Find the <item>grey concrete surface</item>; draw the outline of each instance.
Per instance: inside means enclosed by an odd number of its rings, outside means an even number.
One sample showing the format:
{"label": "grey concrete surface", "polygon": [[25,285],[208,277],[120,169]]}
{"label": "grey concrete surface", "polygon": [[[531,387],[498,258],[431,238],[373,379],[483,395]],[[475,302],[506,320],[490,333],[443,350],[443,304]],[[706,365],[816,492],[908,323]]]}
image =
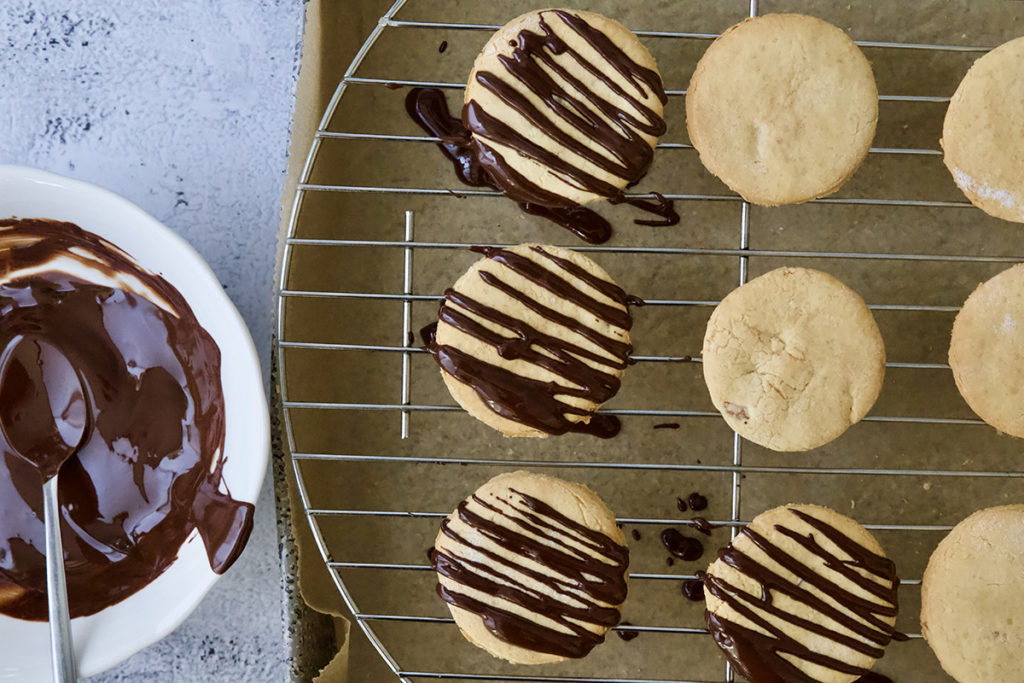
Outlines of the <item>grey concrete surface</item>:
{"label": "grey concrete surface", "polygon": [[[24,164],[96,183],[129,198],[189,240],[211,265],[247,321],[268,371],[272,320],[272,278],[300,42],[302,0],[2,0],[0,14],[0,163]],[[278,546],[272,488],[269,476],[259,501],[255,533],[243,557],[186,622],[168,638],[95,679],[92,683],[178,681],[281,681],[287,677]]]}

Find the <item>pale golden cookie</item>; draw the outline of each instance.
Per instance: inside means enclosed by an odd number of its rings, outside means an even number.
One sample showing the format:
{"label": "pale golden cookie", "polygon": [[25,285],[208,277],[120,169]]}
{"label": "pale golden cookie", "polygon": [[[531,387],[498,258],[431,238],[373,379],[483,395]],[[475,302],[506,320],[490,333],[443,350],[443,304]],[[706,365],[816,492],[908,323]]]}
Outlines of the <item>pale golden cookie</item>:
{"label": "pale golden cookie", "polygon": [[811,680],[823,683],[850,683],[867,673],[892,639],[897,611],[897,580],[894,566],[872,535],[854,520],[822,506],[789,504],[758,515],[711,564],[704,579],[707,604],[706,619],[710,632],[742,674],[755,681]]}
{"label": "pale golden cookie", "polygon": [[863,53],[841,29],[819,19],[797,14],[771,14],[743,21],[725,31],[706,51],[692,76],[686,96],[687,129],[705,167],[750,202],[769,206],[806,202],[833,193],[853,175],[871,147],[878,115],[877,92],[871,68]]}
{"label": "pale golden cookie", "polygon": [[945,117],[941,142],[944,153],[944,161],[958,186],[973,204],[993,216],[1014,222],[1024,222],[1024,81],[1024,38],[1018,38],[1002,45],[977,60],[961,82],[951,100]]}
{"label": "pale golden cookie", "polygon": [[619,608],[625,599],[628,552],[622,531],[617,526],[613,514],[593,491],[583,485],[520,471],[499,475],[483,485],[443,522],[431,555],[439,579],[438,593],[445,599],[458,626],[469,641],[497,657],[520,664],[540,664],[585,656],[619,620]]}
{"label": "pale golden cookie", "polygon": [[983,509],[959,523],[941,543],[930,558],[922,583],[922,632],[945,670],[960,683],[1016,683],[1024,679],[1024,534],[1024,504]]}
{"label": "pale golden cookie", "polygon": [[617,432],[618,421],[610,416],[594,416],[595,411],[616,393],[631,351],[629,329],[632,323],[626,295],[594,261],[567,249],[545,245],[525,244],[505,249],[490,249],[449,289],[440,310],[435,342],[428,347],[441,367],[444,380],[454,399],[473,416],[508,436],[544,436],[572,431]]}
{"label": "pale golden cookie", "polygon": [[621,190],[647,173],[657,139],[666,129],[662,116],[665,98],[654,59],[633,33],[616,21],[594,13],[576,10],[547,9],[534,11],[514,19],[492,36],[475,62],[465,92],[463,121],[472,134],[474,148],[492,180],[509,196],[518,201],[560,207],[617,196]]}
{"label": "pale golden cookie", "polygon": [[1004,271],[978,286],[965,302],[954,322],[948,357],[958,389],[971,408],[986,422],[1001,431],[1019,437],[1024,437],[1024,263]]}
{"label": "pale golden cookie", "polygon": [[856,292],[826,273],[810,269],[786,267],[765,274],[728,294],[711,315],[703,343],[703,372],[713,403],[731,427],[745,438],[776,451],[800,451],[816,448],[838,437],[867,413],[880,393],[885,369],[885,352],[881,335],[867,306]]}

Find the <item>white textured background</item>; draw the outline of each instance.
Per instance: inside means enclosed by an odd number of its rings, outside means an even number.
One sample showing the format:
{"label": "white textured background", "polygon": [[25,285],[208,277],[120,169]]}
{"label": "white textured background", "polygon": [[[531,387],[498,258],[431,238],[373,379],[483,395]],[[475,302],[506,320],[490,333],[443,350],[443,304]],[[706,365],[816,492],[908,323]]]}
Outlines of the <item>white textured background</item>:
{"label": "white textured background", "polygon": [[[210,263],[248,323],[266,366],[269,362],[272,312],[272,279],[299,47],[303,0],[0,0],[0,162],[28,165],[96,183],[127,197],[189,240]],[[285,680],[287,669],[273,497],[268,477],[258,508],[255,533],[243,557],[210,594],[198,611],[173,635],[94,681],[159,681],[248,682]]]}

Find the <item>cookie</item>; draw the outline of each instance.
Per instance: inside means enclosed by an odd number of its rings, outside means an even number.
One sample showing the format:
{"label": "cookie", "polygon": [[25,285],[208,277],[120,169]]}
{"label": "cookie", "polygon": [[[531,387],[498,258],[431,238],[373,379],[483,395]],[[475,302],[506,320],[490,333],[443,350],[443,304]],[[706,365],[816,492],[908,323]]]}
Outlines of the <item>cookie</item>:
{"label": "cookie", "polygon": [[706,51],[693,73],[686,96],[687,130],[706,168],[751,203],[769,206],[800,203],[833,193],[852,176],[870,149],[878,116],[877,90],[871,68],[864,54],[842,30],[820,19],[796,14],[771,14],[746,20],[726,30]]}
{"label": "cookie", "polygon": [[899,583],[894,566],[872,535],[854,520],[825,507],[810,505],[789,505],[766,511],[742,529],[704,575],[707,625],[716,642],[741,673],[755,683],[849,683],[868,673],[893,637],[898,605],[897,592]]}
{"label": "cookie", "polygon": [[961,522],[942,540],[930,559],[922,581],[921,631],[946,672],[960,683],[986,683],[1018,681],[1024,676],[1021,654],[1024,649],[1024,562],[1024,504],[982,509]]}
{"label": "cookie", "polygon": [[469,641],[497,657],[519,664],[541,664],[586,656],[620,620],[619,609],[627,596],[626,572],[629,554],[624,536],[607,506],[588,487],[551,477],[521,471],[499,475],[483,485],[443,521],[430,557],[438,575],[437,593],[446,601],[460,630]]}
{"label": "cookie", "polygon": [[961,82],[951,100],[945,117],[941,142],[945,163],[956,183],[971,202],[990,215],[1010,221],[1024,222],[1024,177],[1021,160],[1024,156],[1024,138],[1020,135],[1024,124],[1024,38],[1018,38],[1002,45],[977,60]]}
{"label": "cookie", "polygon": [[465,92],[463,122],[470,131],[476,155],[494,183],[508,196],[522,203],[551,207],[564,207],[620,196],[622,189],[640,179],[649,168],[657,138],[667,130],[662,115],[666,98],[654,59],[634,34],[616,21],[588,11],[547,9],[527,13],[509,22],[492,36],[475,62]]}
{"label": "cookie", "polygon": [[973,411],[986,422],[1002,432],[1024,438],[1024,264],[1019,264],[980,284],[966,300],[953,325],[949,353],[949,361],[959,391]]}
{"label": "cookie", "polygon": [[427,346],[442,370],[442,376],[453,398],[473,416],[508,436],[544,436],[574,431],[612,437],[620,427],[615,416],[594,416],[595,411],[617,392],[632,349],[628,332],[633,322],[627,306],[630,297],[592,260],[566,249],[545,245],[525,244],[509,248],[475,248],[485,255],[445,293],[433,341]]}
{"label": "cookie", "polygon": [[885,352],[880,332],[861,296],[830,275],[816,270],[786,267],[765,274],[728,294],[711,315],[703,342],[703,372],[713,403],[734,430],[751,441],[776,451],[802,451],[819,447],[835,439],[867,413],[880,393],[885,369]]}

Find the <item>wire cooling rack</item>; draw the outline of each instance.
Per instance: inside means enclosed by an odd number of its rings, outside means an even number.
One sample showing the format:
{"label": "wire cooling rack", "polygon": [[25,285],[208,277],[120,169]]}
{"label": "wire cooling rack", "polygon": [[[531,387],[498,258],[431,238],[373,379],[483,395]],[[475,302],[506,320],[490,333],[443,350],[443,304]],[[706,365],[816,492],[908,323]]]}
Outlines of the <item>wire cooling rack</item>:
{"label": "wire cooling rack", "polygon": [[[838,484],[821,483],[822,490],[864,487],[861,498],[885,496],[880,482],[953,482],[947,489],[967,489],[969,481],[1015,482],[1024,477],[1024,472],[1006,466],[1006,460],[978,457],[949,464],[948,459],[909,458],[920,466],[863,466],[862,458],[850,458],[851,466],[822,466],[821,461],[763,456],[745,462],[745,452],[754,447],[729,431],[728,450],[717,463],[662,461],[657,457],[635,462],[635,455],[603,457],[614,450],[600,450],[600,457],[530,458],[529,446],[513,457],[486,457],[490,453],[464,454],[454,447],[451,452],[424,454],[419,449],[399,449],[378,454],[345,452],[350,446],[340,433],[331,448],[307,449],[301,442],[304,426],[333,419],[337,414],[395,416],[393,421],[376,421],[406,440],[418,416],[442,416],[461,412],[435,392],[436,401],[414,401],[414,363],[426,356],[413,342],[413,332],[430,319],[414,315],[416,304],[428,311],[440,299],[440,291],[419,291],[414,280],[416,255],[456,252],[479,242],[416,239],[415,213],[405,210],[399,238],[385,240],[393,231],[381,231],[381,238],[303,237],[301,227],[311,197],[342,192],[356,197],[392,196],[397,205],[404,197],[496,197],[498,192],[442,186],[453,179],[437,154],[438,181],[436,187],[333,183],[314,172],[326,145],[390,145],[376,157],[395,161],[394,145],[433,147],[438,139],[420,135],[360,131],[344,114],[346,100],[356,89],[419,86],[458,91],[465,83],[404,78],[396,72],[377,77],[358,75],[384,37],[391,34],[418,41],[421,30],[444,31],[445,46],[461,37],[483,35],[500,27],[489,24],[401,19],[416,0],[398,0],[379,21],[348,68],[329,103],[309,153],[291,216],[284,256],[279,300],[278,351],[286,436],[302,501],[315,540],[343,599],[358,621],[359,626],[399,680],[676,681],[710,680],[706,668],[693,672],[675,667],[666,656],[666,667],[635,667],[638,677],[619,673],[611,677],[600,667],[557,670],[543,668],[491,668],[485,659],[448,658],[432,669],[420,654],[412,666],[406,663],[410,637],[419,641],[419,647],[436,632],[426,627],[455,628],[443,609],[422,615],[401,608],[403,604],[431,599],[431,569],[421,555],[420,561],[365,561],[360,548],[325,529],[340,519],[356,525],[386,521],[393,534],[415,535],[423,549],[430,545],[438,519],[487,477],[464,475],[463,488],[446,493],[448,508],[406,509],[400,500],[392,510],[372,494],[357,505],[344,497],[311,495],[311,476],[359,463],[373,478],[388,479],[391,466],[457,464],[469,467],[524,467],[567,468],[569,478],[583,478],[587,472],[606,472],[621,477],[666,477],[669,472],[727,478],[728,515],[711,523],[730,529],[732,534],[759,510],[744,515],[743,496],[759,492],[751,486],[766,486],[744,480],[759,477],[794,477],[813,488],[830,476]],[[1022,259],[985,253],[893,253],[887,251],[751,248],[751,206],[735,194],[691,194],[663,191],[664,195],[680,204],[716,202],[738,207],[734,247],[642,246],[612,243],[607,246],[578,243],[566,245],[581,252],[594,252],[596,256],[627,255],[639,259],[733,259],[738,266],[738,285],[746,283],[751,259],[860,264],[869,273],[885,264],[941,264],[944,268],[984,267],[986,274]],[[346,343],[291,338],[287,319],[304,299],[327,302],[359,301],[370,311],[401,305],[400,330],[394,330],[395,343]],[[360,363],[370,356],[401,360],[388,366],[396,371],[392,376],[380,379],[396,388],[393,401],[309,400],[300,387],[288,383],[303,353],[329,359],[331,363]],[[380,249],[400,251],[400,274],[381,274],[393,282],[400,277],[400,292],[300,286],[307,281],[296,264],[299,249],[322,265],[330,263],[337,251],[380,253]],[[914,434],[940,433],[937,444],[950,436],[970,443],[994,439],[983,423],[964,412],[962,416],[932,417],[924,414],[928,404],[911,403],[922,411],[870,414],[863,423],[876,425],[874,447],[888,443],[897,428],[917,430]],[[925,559],[943,532],[951,528],[952,516],[908,512],[897,502],[895,518],[865,525],[890,539],[885,545],[914,549],[916,573],[903,580],[912,591],[919,583],[922,558]],[[970,204],[961,200],[831,197],[807,204],[875,207],[874,210],[916,208],[927,212],[970,211]],[[373,585],[388,585],[394,575],[419,575],[418,584],[426,595],[398,599],[390,612],[361,608]],[[672,420],[686,424],[693,420],[718,420],[718,414],[712,410],[614,407],[604,411],[631,420]],[[629,624],[629,630],[682,639],[667,647],[687,647],[707,632],[699,622],[686,625]],[[958,309],[955,303],[870,303],[876,314],[936,314],[951,317]],[[983,53],[988,48],[892,42],[859,41],[859,46],[917,53]],[[645,298],[651,308],[711,310],[717,299]],[[643,39],[679,42],[712,41],[717,34],[672,31],[635,31]],[[933,373],[950,382],[945,362],[897,362],[886,363],[890,372]],[[679,515],[622,517],[619,521],[637,528],[693,524]],[[631,586],[693,578],[692,572],[631,571]],[[929,148],[872,147],[870,157],[941,157],[941,151]],[[633,357],[641,366],[701,360],[674,352]],[[941,104],[950,98],[936,95],[881,94],[880,101]],[[685,96],[684,84],[667,82],[669,99]],[[660,142],[659,149],[693,150],[686,142]],[[918,639],[915,614],[902,624],[912,639]],[[733,670],[723,661],[724,681],[734,681]],[[994,489],[992,505],[1007,494],[1001,486]],[[749,16],[757,16],[758,0],[750,0]],[[388,626],[408,627],[393,634],[386,633]],[[463,272],[456,267],[450,273],[451,282]],[[917,653],[928,652],[919,641]],[[336,121],[352,127],[339,130]],[[985,501],[969,503],[983,508]]]}

